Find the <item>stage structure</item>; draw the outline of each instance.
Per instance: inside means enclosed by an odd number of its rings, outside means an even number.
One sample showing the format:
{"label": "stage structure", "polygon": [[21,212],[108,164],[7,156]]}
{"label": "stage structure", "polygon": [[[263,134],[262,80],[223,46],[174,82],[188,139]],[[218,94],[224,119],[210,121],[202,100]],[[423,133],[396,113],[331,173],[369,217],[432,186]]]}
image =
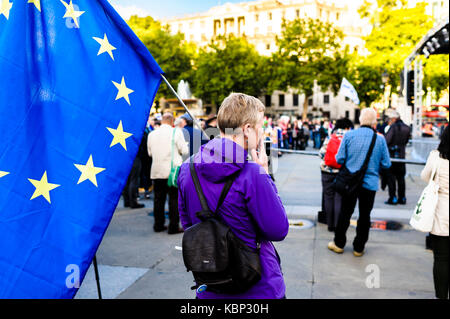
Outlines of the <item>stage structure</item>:
{"label": "stage structure", "polygon": [[414,50],[405,61],[402,79],[402,93],[406,107],[411,106],[413,109],[413,138],[421,137],[422,119],[422,109],[423,103],[422,98],[423,68],[421,59],[417,59],[418,56],[423,55],[428,59],[430,55],[443,54],[449,54],[449,18],[447,17],[444,21],[440,23],[429,32],[416,46]]}

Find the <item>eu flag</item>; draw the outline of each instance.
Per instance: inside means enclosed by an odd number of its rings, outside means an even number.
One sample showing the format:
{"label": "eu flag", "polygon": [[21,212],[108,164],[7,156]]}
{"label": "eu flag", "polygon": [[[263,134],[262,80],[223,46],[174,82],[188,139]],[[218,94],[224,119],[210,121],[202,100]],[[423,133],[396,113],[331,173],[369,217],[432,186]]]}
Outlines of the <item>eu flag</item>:
{"label": "eu flag", "polygon": [[161,70],[146,48],[106,0],[0,0],[0,270],[0,298],[73,298],[95,254],[115,210],[141,141],[150,110],[161,81]]}

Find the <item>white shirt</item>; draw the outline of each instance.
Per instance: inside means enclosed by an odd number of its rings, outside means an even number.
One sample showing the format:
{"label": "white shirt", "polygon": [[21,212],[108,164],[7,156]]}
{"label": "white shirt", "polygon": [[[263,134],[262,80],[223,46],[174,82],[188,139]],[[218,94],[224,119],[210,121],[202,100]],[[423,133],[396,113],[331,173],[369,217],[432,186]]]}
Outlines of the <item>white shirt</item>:
{"label": "white shirt", "polygon": [[[166,124],[162,124],[159,128],[149,134],[147,142],[148,153],[152,158],[151,179],[168,179],[171,170],[172,148],[172,137],[174,128]],[[181,130],[175,128],[174,145],[174,153],[173,160],[174,166],[181,166],[182,162],[182,155],[188,154],[189,150]]]}

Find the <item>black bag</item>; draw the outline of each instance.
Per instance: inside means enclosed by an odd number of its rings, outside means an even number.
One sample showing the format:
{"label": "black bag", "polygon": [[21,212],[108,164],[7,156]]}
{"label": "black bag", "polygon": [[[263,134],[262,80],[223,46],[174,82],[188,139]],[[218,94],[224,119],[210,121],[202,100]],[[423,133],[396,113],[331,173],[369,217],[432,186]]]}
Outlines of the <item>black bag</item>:
{"label": "black bag", "polygon": [[[389,149],[390,157],[395,159],[399,159],[401,157],[400,154],[400,147],[397,145],[392,145],[388,147],[390,148]],[[398,124],[394,124],[392,128],[392,129],[397,131],[398,132],[400,128]]]}
{"label": "black bag", "polygon": [[347,196],[355,192],[357,189],[363,182],[370,158],[372,154],[375,145],[377,134],[374,130],[372,141],[367,155],[361,169],[353,173],[350,172],[344,162],[344,164],[337,175],[334,184],[334,188],[337,192],[343,196]]}
{"label": "black bag", "polygon": [[200,287],[205,290],[217,293],[233,294],[245,292],[261,279],[261,268],[258,243],[256,252],[235,236],[228,226],[218,217],[217,213],[234,181],[235,176],[228,179],[221,194],[215,214],[209,209],[191,158],[190,169],[197,193],[202,206],[202,211],[196,213],[201,222],[186,229],[183,236],[182,247],[184,263],[188,271],[192,271],[196,285],[191,289],[196,289]]}

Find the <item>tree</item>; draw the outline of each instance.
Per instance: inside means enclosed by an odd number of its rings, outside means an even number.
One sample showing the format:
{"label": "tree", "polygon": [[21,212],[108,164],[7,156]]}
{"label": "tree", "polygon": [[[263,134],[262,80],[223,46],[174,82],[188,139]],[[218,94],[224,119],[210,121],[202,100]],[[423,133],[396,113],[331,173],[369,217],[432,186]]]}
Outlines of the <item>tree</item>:
{"label": "tree", "polygon": [[437,100],[441,97],[442,93],[446,90],[448,90],[449,84],[449,60],[448,55],[431,55],[428,59],[424,61],[424,75],[423,86],[425,93],[431,92],[435,94]]}
{"label": "tree", "polygon": [[384,88],[381,76],[383,72],[383,67],[371,64],[369,59],[354,55],[352,59],[350,70],[347,79],[354,85],[355,89],[358,93],[361,102],[359,106],[370,107],[372,103],[380,99],[383,95],[383,88]]}
{"label": "tree", "polygon": [[[167,78],[175,85],[182,80],[190,80],[192,75],[192,62],[195,57],[196,48],[191,44],[184,43],[184,35],[180,33],[172,36],[168,27],[162,27],[160,23],[151,17],[140,18],[136,16],[132,16],[128,22],[129,25],[140,39],[144,43],[160,66],[165,73]],[[162,85],[159,90],[156,99],[163,97],[171,96],[172,94],[166,85]]]}
{"label": "tree", "polygon": [[406,0],[399,1],[391,0],[377,0],[376,3],[366,1],[359,11],[362,18],[369,18],[373,26],[372,32],[365,38],[367,50],[371,53],[367,58],[370,65],[380,67],[389,74],[389,78],[388,83],[393,89],[391,93],[396,90],[400,83],[399,76],[404,66],[405,59],[410,55],[417,44],[433,26],[433,20],[431,16],[426,15],[425,8],[427,3],[419,3],[414,7],[408,7]]}
{"label": "tree", "polygon": [[343,33],[328,23],[321,22],[320,20],[308,19],[298,19],[291,21],[283,21],[281,38],[277,38],[278,51],[273,56],[271,60],[271,64],[273,68],[269,90],[275,89],[286,90],[290,87],[296,89],[301,93],[305,94],[305,98],[303,110],[303,119],[307,119],[308,99],[313,93],[315,82],[323,89],[331,88],[334,93],[337,94],[343,77],[347,74],[348,70],[349,57],[347,49],[343,50],[340,44],[343,37]]}
{"label": "tree", "polygon": [[268,79],[267,58],[260,56],[253,45],[249,44],[245,38],[238,38],[231,36],[227,38],[221,37],[211,42],[207,48],[201,48],[195,61],[193,80],[193,91],[195,95],[209,102],[214,105],[218,105],[232,92],[239,92],[254,96],[259,96],[267,86]]}

